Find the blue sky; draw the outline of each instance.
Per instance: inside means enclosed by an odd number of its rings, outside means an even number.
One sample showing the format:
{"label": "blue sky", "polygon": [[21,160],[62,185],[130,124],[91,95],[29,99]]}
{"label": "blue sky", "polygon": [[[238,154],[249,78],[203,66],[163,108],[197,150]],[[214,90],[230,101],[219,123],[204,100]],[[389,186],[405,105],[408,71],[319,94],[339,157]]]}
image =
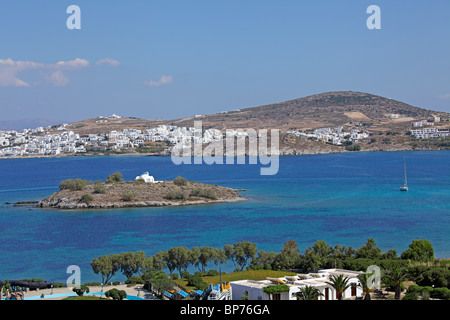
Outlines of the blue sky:
{"label": "blue sky", "polygon": [[[343,0],[302,1],[298,0],[230,0],[90,1],[72,0],[46,1],[2,0],[0,14],[0,120],[39,118],[72,121],[115,114],[152,119],[170,119],[274,103],[329,91],[346,90],[367,92],[403,101],[418,107],[450,112],[450,2],[446,0],[423,1]],[[67,6],[75,4],[81,8],[81,30],[70,30],[66,28]],[[381,8],[381,30],[369,30],[366,26],[367,8],[374,4]]]}

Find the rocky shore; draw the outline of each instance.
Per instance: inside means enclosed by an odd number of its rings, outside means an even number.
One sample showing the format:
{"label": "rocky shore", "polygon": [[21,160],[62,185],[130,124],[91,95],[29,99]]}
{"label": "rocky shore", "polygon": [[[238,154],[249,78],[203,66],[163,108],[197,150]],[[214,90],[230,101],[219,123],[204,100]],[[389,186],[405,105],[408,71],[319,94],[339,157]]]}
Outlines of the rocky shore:
{"label": "rocky shore", "polygon": [[37,206],[43,208],[68,209],[74,210],[81,209],[101,209],[124,208],[176,206],[196,205],[229,202],[245,201],[246,199],[240,195],[237,190],[216,185],[198,183],[190,181],[185,185],[180,186],[171,181],[165,181],[157,183],[126,182],[103,184],[104,188],[103,193],[96,192],[94,184],[87,185],[83,190],[73,191],[64,189],[56,192],[39,202]]}

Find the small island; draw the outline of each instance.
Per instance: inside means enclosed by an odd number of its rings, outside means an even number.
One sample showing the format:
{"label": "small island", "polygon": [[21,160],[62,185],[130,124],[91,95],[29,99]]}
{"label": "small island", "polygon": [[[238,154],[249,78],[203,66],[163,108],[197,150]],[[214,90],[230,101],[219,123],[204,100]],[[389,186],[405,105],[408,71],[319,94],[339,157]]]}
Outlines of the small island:
{"label": "small island", "polygon": [[149,182],[137,176],[135,181],[124,181],[121,173],[114,173],[107,178],[104,182],[100,181],[92,182],[80,179],[71,179],[63,181],[59,184],[60,190],[39,202],[37,206],[43,208],[68,209],[101,209],[147,207],[178,206],[208,204],[226,202],[231,202],[246,201],[244,197],[240,196],[237,190],[230,188],[220,186],[189,181],[182,177],[178,177],[171,181],[155,181],[153,179]]}

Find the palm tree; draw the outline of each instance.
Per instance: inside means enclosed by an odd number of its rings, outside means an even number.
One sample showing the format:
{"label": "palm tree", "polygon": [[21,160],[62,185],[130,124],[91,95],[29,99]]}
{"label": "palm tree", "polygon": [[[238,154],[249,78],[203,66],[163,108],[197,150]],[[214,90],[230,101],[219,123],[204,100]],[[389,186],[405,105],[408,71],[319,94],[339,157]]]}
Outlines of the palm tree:
{"label": "palm tree", "polygon": [[330,282],[325,282],[330,286],[335,289],[337,297],[338,300],[342,300],[343,294],[351,285],[348,283],[350,279],[347,277],[342,276],[344,275],[335,275],[330,277]]}
{"label": "palm tree", "polygon": [[384,274],[383,282],[388,286],[390,287],[394,287],[395,293],[395,299],[398,300],[400,299],[401,290],[401,286],[402,282],[406,280],[407,276],[407,274],[406,269],[398,266],[395,266],[392,270],[387,270]]}
{"label": "palm tree", "polygon": [[371,287],[371,284],[369,283],[369,279],[372,274],[364,273],[359,275],[358,276],[359,281],[358,288],[359,286],[362,290],[364,298],[364,300],[371,300],[371,298],[370,293],[374,291]]}
{"label": "palm tree", "polygon": [[317,287],[311,286],[306,285],[306,286],[301,287],[299,292],[293,293],[293,296],[295,296],[300,300],[318,300],[319,297],[323,295]]}

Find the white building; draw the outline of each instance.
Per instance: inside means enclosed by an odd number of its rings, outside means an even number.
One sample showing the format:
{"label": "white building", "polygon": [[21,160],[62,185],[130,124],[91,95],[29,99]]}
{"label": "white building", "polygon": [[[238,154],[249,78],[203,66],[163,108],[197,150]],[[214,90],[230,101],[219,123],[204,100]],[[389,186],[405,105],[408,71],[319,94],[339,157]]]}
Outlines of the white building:
{"label": "white building", "polygon": [[157,183],[161,181],[155,181],[154,177],[149,175],[149,172],[145,172],[135,178],[135,181],[139,180],[143,180],[146,183]]}
{"label": "white building", "polygon": [[[343,299],[351,298],[355,298],[362,295],[362,289],[358,286],[359,282],[357,276],[363,272],[339,269],[326,269],[317,271],[319,273],[299,274],[295,276],[288,276],[274,279],[270,278],[261,281],[243,280],[230,282],[232,290],[232,300],[241,300],[241,297],[247,295],[249,300],[298,300],[294,294],[300,291],[303,286],[312,286],[317,288],[322,294],[318,300],[337,300],[337,296],[335,291],[331,285],[326,283],[330,281],[330,276],[337,276],[342,275],[348,278],[350,286],[343,294]],[[273,294],[271,297],[263,291],[264,288],[276,284],[285,284],[289,287],[289,291]]]}

